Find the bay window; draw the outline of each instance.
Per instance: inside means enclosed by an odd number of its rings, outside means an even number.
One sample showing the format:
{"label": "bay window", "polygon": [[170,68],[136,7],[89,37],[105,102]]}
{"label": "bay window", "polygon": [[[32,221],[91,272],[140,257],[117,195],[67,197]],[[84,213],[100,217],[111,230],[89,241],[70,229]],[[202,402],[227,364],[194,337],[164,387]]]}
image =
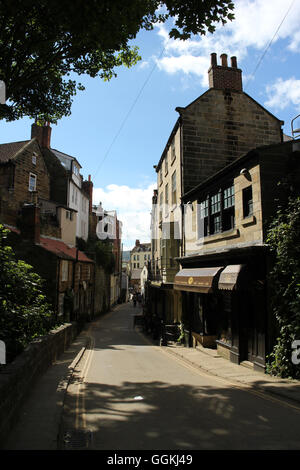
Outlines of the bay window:
{"label": "bay window", "polygon": [[233,229],[235,224],[234,217],[235,200],[234,195],[234,187],[232,183],[230,186],[226,186],[218,189],[218,191],[211,193],[198,202],[198,237],[200,238]]}

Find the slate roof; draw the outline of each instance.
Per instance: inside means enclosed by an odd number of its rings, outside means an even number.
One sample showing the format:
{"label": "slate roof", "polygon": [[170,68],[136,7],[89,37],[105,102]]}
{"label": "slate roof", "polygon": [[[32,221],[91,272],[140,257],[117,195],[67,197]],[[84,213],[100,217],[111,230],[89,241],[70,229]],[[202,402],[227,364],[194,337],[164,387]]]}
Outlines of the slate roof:
{"label": "slate roof", "polygon": [[151,243],[146,243],[142,244],[138,244],[140,245],[134,247],[131,251],[131,253],[140,252],[147,252],[151,251]]}
{"label": "slate roof", "polygon": [[17,154],[24,146],[30,142],[32,141],[30,140],[25,140],[27,141],[12,142],[10,143],[0,144],[0,163],[5,163],[14,158]]}

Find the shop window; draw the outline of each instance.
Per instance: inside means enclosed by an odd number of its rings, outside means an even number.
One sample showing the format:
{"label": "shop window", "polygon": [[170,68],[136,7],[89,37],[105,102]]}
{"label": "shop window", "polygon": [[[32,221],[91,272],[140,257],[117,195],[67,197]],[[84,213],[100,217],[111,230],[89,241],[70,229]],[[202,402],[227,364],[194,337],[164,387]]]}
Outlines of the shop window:
{"label": "shop window", "polygon": [[232,296],[231,292],[222,292],[222,309],[220,310],[219,323],[219,340],[230,347],[232,343],[232,327],[231,323],[232,311]]}
{"label": "shop window", "polygon": [[253,203],[252,186],[248,186],[248,187],[243,189],[243,214],[244,218],[251,216],[253,213]]}

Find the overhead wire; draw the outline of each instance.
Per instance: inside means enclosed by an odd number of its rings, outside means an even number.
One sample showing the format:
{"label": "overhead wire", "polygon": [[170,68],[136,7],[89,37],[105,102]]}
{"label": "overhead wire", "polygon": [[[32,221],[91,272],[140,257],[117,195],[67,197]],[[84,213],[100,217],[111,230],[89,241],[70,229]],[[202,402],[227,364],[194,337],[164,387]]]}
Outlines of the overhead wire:
{"label": "overhead wire", "polygon": [[169,40],[167,42],[161,51],[150,72],[146,78],[142,86],[137,95],[120,125],[113,139],[97,169],[94,175],[93,176],[93,180],[97,174],[102,166],[104,162],[107,158],[113,146],[120,134],[129,117],[140,97],[142,93],[154,72],[157,67],[157,60],[159,60],[163,55],[168,44]]}
{"label": "overhead wire", "polygon": [[267,52],[271,46],[273,42],[281,27],[292,8],[296,0],[292,0],[292,1],[289,7],[280,23],[275,32],[272,38],[267,45],[263,53],[257,63],[255,68],[253,72],[250,76],[252,78],[254,78],[257,71],[265,56]]}
{"label": "overhead wire", "polygon": [[[107,158],[108,157],[113,146],[119,136],[127,121],[130,115],[137,103],[142,93],[154,72],[157,67],[157,62],[156,60],[150,72],[147,77],[133,102],[120,125],[109,146],[105,154],[96,171],[93,176],[94,179]],[[267,52],[271,46],[274,40],[286,18],[291,10],[296,0],[292,0],[292,1],[289,7],[271,39],[267,45],[263,53],[258,61],[254,70],[250,77],[254,78],[255,75]],[[169,39],[166,44],[161,51],[158,57],[158,61],[162,57],[168,44]]]}

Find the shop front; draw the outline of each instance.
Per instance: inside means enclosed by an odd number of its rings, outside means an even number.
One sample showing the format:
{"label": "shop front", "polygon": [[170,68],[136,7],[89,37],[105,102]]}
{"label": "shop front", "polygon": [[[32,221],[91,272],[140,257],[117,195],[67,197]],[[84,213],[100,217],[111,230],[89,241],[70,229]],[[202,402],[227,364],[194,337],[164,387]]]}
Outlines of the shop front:
{"label": "shop front", "polygon": [[186,339],[184,343],[188,346],[196,346],[200,344],[205,347],[216,347],[217,333],[217,319],[219,307],[218,298],[215,294],[220,273],[224,267],[218,267],[183,269],[176,274],[174,285],[174,290],[181,291],[182,295],[182,321]]}
{"label": "shop front", "polygon": [[264,257],[258,258],[252,257],[247,259],[243,258],[241,263],[229,264],[236,259],[219,259],[220,265],[216,267],[202,267],[184,268],[179,271],[175,277],[174,289],[182,292],[182,320],[186,335],[188,331],[189,340],[184,343],[188,346],[195,346],[199,344],[204,347],[217,348],[218,354],[237,364],[245,361],[251,363],[254,368],[264,371],[266,354],[267,314],[264,263]]}

